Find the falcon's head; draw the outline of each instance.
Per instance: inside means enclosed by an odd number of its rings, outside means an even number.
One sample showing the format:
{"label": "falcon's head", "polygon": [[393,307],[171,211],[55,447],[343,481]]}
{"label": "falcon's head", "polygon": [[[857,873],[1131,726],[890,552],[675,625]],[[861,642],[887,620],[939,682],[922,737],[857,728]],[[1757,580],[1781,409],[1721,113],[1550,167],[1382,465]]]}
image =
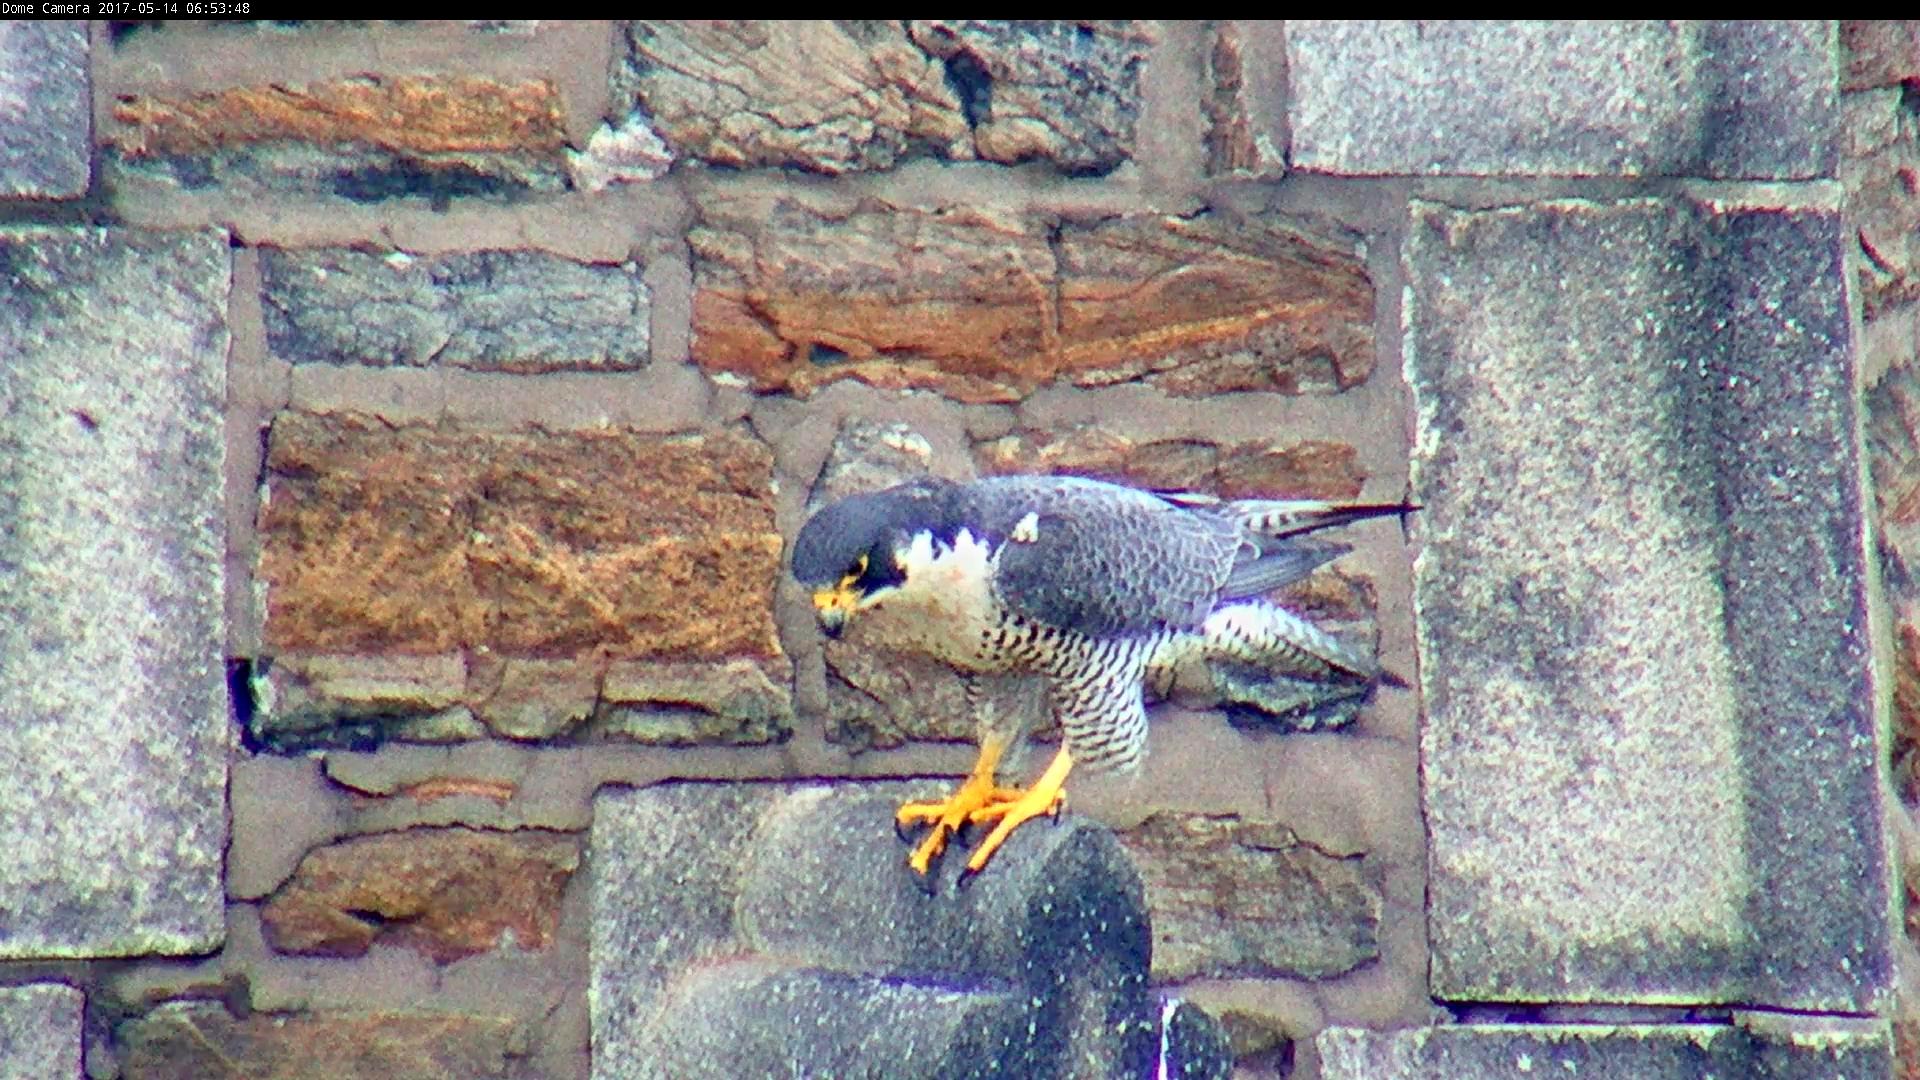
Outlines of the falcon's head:
{"label": "falcon's head", "polygon": [[812,600],[823,631],[837,638],[851,615],[906,583],[906,557],[917,535],[940,532],[945,515],[943,495],[952,487],[949,482],[929,477],[880,491],[849,496],[822,508],[807,521],[794,541],[791,564],[795,579],[812,590]]}

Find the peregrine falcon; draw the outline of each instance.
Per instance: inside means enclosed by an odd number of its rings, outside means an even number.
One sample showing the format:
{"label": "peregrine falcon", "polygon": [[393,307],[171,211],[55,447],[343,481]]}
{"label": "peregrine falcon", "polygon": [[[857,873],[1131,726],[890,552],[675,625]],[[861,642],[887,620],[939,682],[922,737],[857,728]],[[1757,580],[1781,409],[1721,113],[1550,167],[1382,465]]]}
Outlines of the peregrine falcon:
{"label": "peregrine falcon", "polygon": [[1298,617],[1259,598],[1349,550],[1303,534],[1368,518],[1407,513],[1410,505],[1219,499],[1190,493],[1159,493],[1075,477],[1012,475],[961,483],[930,477],[833,502],[808,519],[792,545],[792,573],[809,590],[823,632],[838,637],[852,619],[861,621],[863,638],[885,648],[928,655],[969,675],[1021,673],[1044,675],[1064,743],[1039,779],[1026,791],[998,786],[999,761],[1018,733],[983,731],[979,759],[950,800],[902,805],[897,828],[931,827],[908,861],[925,876],[961,827],[993,821],[993,830],[971,853],[963,878],[978,872],[1020,823],[1059,811],[1064,781],[1075,763],[1121,772],[1137,768],[1147,745],[1143,685],[1195,650],[1313,677],[1375,678],[1374,662]]}

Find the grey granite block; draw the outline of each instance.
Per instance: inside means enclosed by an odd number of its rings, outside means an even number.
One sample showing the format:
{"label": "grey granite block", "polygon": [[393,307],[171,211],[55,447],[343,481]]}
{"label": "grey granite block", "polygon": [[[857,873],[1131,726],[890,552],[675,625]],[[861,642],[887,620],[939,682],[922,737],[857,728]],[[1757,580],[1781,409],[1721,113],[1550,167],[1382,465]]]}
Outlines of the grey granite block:
{"label": "grey granite block", "polygon": [[224,935],[223,861],[228,707],[224,669],[223,568],[224,407],[230,255],[224,232],[149,233],[87,228],[0,229],[0,521],[0,821],[10,822],[0,858],[0,958],[197,952],[216,948]]}
{"label": "grey granite block", "polygon": [[812,1076],[1148,1076],[1163,1040],[1181,1056],[1181,1075],[1217,1075],[1226,1068],[1225,1051],[1190,1019],[1162,1040],[1158,1006],[1146,985],[1149,942],[1140,882],[1109,832],[1076,819],[1024,827],[966,889],[955,886],[962,853],[950,852],[931,891],[912,876],[890,822],[901,797],[932,794],[932,785],[884,784],[679,784],[597,795],[589,861],[592,902],[590,1003],[595,1077],[799,1075]]}
{"label": "grey granite block", "polygon": [[1891,1075],[1891,1048],[1886,1022],[1790,1016],[1785,1024],[1748,1027],[1728,1024],[1650,1025],[1576,1025],[1498,1024],[1424,1028],[1382,1032],[1345,1028],[1323,1030],[1316,1040],[1325,1080],[1531,1080],[1536,1077],[1578,1076],[1586,1080],[1699,1080],[1706,1077],[1739,1077],[1754,1080],[1884,1080]]}
{"label": "grey granite block", "polygon": [[894,793],[813,787],[784,800],[770,816],[742,884],[738,918],[746,940],[759,951],[823,967],[926,979],[959,979],[1052,988],[1089,975],[1103,983],[1143,985],[1149,947],[1143,885],[1110,833],[1078,816],[1031,824],[1017,831],[985,871],[960,890],[954,884],[965,857],[964,849],[948,852],[933,890],[924,890],[904,864],[905,848],[893,835]]}
{"label": "grey granite block", "polygon": [[291,250],[262,249],[263,303],[269,350],[286,361],[388,366],[439,363],[475,369],[520,371],[633,369],[648,363],[650,299],[637,267],[586,264],[538,252],[486,251],[429,258],[341,249]]}
{"label": "grey granite block", "polygon": [[50,1078],[76,1078],[82,1075],[82,1029],[85,999],[81,991],[63,984],[46,983],[0,988],[0,1080],[46,1080]]}
{"label": "grey granite block", "polygon": [[89,181],[92,132],[88,28],[84,22],[10,19],[0,24],[0,197],[73,198],[85,194]]}
{"label": "grey granite block", "polygon": [[950,989],[833,972],[796,970],[750,962],[729,964],[698,973],[671,999],[645,1040],[653,1045],[648,1067],[633,1075],[689,1080],[736,1080],[747,1077],[849,1077],[956,1080],[1043,1075],[1051,1068],[1050,1056],[1034,1045],[1029,1030],[1038,1011],[1024,994]]}
{"label": "grey granite block", "polygon": [[1855,376],[1843,263],[1852,230],[1833,209],[1634,200],[1605,204],[1569,201],[1474,213],[1418,203],[1407,245],[1407,368],[1417,407],[1413,486],[1423,544],[1414,572],[1425,712],[1422,767],[1430,857],[1432,992],[1448,999],[1746,1003],[1815,1011],[1873,1012],[1890,992],[1890,875],[1878,774]]}
{"label": "grey granite block", "polygon": [[1292,162],[1297,169],[1344,174],[1593,175],[1680,175],[1725,178],[1800,179],[1832,175],[1836,164],[1838,74],[1834,28],[1827,22],[1695,23],[1304,22],[1287,24]]}

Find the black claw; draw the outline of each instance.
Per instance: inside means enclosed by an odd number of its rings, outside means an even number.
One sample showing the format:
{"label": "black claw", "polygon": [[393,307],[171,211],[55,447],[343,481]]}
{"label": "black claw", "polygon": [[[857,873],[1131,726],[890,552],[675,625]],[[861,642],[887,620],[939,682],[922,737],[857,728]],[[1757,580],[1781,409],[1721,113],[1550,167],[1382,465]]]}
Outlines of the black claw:
{"label": "black claw", "polygon": [[965,891],[979,872],[969,867],[963,869],[956,879],[955,887],[957,891]]}
{"label": "black claw", "polygon": [[938,894],[936,877],[937,861],[926,874],[921,874],[908,867],[910,875],[914,877],[916,886],[927,896],[932,897]]}
{"label": "black claw", "polygon": [[903,842],[911,842],[913,838],[912,835],[908,830],[906,824],[896,817],[893,823],[893,829],[897,839]]}

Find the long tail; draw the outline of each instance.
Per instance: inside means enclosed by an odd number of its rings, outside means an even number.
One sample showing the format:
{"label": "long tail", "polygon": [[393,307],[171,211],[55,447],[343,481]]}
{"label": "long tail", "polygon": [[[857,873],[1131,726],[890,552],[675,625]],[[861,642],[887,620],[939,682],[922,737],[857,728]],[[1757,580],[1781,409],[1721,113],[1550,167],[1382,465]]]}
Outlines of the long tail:
{"label": "long tail", "polygon": [[1411,503],[1334,504],[1319,501],[1241,500],[1222,503],[1218,510],[1228,514],[1249,531],[1276,540],[1301,535],[1372,518],[1397,515],[1402,517],[1421,508]]}

